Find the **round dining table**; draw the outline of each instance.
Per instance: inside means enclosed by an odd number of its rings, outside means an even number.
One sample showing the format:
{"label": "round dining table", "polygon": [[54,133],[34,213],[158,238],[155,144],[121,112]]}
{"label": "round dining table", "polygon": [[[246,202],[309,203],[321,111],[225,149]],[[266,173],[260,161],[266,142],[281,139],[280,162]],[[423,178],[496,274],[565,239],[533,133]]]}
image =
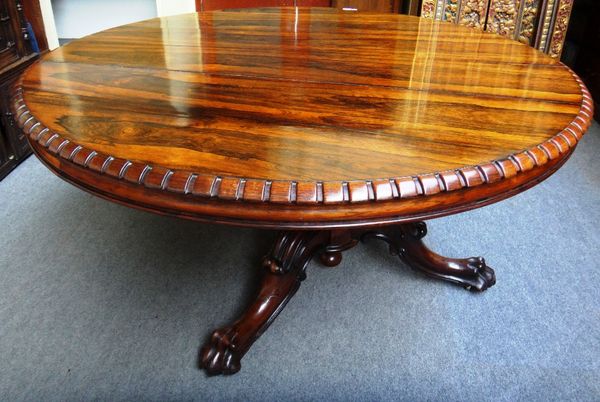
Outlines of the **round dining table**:
{"label": "round dining table", "polygon": [[[341,264],[342,252],[368,239],[382,239],[404,264],[431,277],[455,283],[473,291],[484,291],[496,283],[495,273],[481,257],[457,259],[443,257],[425,247],[426,220],[478,208],[510,197],[541,182],[565,164],[592,121],[593,102],[583,82],[564,64],[528,46],[497,35],[456,25],[402,15],[347,12],[333,9],[292,7],[204,12],[157,18],[110,29],[72,42],[45,55],[14,83],[10,103],[15,119],[40,161],[61,178],[94,195],[137,209],[204,222],[279,230],[276,240],[260,264],[260,287],[255,298],[236,322],[214,331],[200,351],[200,365],[209,374],[231,374],[240,370],[240,360],[296,292],[314,255],[328,268]],[[449,232],[454,243],[462,240]]]}

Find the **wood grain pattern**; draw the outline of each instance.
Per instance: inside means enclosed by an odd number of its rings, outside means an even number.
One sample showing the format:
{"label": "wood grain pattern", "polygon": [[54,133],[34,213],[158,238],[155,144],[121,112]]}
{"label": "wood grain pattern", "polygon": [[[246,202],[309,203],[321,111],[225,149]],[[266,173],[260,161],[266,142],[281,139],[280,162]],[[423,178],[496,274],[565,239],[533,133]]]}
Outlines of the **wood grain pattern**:
{"label": "wood grain pattern", "polygon": [[[31,140],[38,156],[70,181],[106,197],[143,208],[195,218],[200,216],[268,226],[265,221],[297,222],[285,225],[327,225],[325,221],[401,219],[408,216],[446,213],[502,195],[505,191],[537,180],[564,161],[590,124],[593,106],[585,85],[566,67],[518,43],[464,28],[405,16],[342,13],[326,9],[269,9],[240,12],[218,12],[156,19],[109,30],[73,43],[46,56],[43,61],[29,70],[15,90],[12,104],[18,124]],[[431,198],[433,203],[404,201]],[[485,186],[485,191],[465,192]]]}

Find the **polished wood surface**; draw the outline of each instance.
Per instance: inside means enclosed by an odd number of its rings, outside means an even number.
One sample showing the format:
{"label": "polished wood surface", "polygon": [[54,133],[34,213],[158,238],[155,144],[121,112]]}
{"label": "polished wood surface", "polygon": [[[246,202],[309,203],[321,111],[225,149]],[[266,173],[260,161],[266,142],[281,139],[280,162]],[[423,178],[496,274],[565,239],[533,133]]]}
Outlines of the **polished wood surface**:
{"label": "polished wood surface", "polygon": [[107,198],[144,209],[191,218],[250,225],[294,227],[379,223],[437,216],[479,206],[509,196],[544,179],[564,162],[591,122],[592,102],[583,84],[568,68],[547,56],[517,42],[464,27],[400,15],[359,14],[328,9],[284,8],[200,13],[145,21],[105,31],[72,43],[49,54],[23,77],[21,87],[16,88],[13,106],[39,157],[52,169],[72,183]]}

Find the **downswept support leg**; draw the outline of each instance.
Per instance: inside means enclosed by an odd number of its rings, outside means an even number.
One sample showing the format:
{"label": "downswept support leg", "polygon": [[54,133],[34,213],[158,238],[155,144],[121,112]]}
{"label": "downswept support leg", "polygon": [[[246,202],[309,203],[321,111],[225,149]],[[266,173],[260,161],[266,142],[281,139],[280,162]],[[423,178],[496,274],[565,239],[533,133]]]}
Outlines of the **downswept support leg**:
{"label": "downswept support leg", "polygon": [[426,247],[422,240],[428,232],[424,221],[381,228],[377,230],[365,232],[362,236],[363,240],[370,238],[378,238],[388,243],[392,254],[397,255],[412,268],[432,277],[459,284],[470,290],[479,291],[484,291],[496,283],[494,270],[486,265],[485,260],[481,257],[473,257],[462,259],[457,259],[444,257],[432,251]]}
{"label": "downswept support leg", "polygon": [[295,293],[306,276],[305,269],[314,255],[319,253],[322,264],[329,267],[338,265],[341,261],[341,253],[357,244],[360,239],[378,238],[388,243],[392,254],[397,255],[410,266],[432,277],[460,284],[468,289],[479,291],[485,290],[495,284],[495,275],[493,270],[485,264],[484,258],[478,257],[459,259],[446,258],[431,251],[421,242],[427,231],[424,221],[406,224],[365,229],[306,231],[286,231],[279,233],[275,243],[262,262],[261,281],[260,288],[256,298],[237,321],[230,325],[216,330],[201,350],[200,355],[200,365],[210,375],[235,373],[241,369],[240,360],[253,344],[275,319]]}
{"label": "downswept support leg", "polygon": [[328,245],[331,234],[327,231],[298,231],[280,233],[274,245],[268,254],[262,260],[262,279],[257,297],[238,320],[231,325],[214,331],[209,341],[202,349],[200,353],[200,365],[210,375],[235,373],[241,369],[240,360],[252,345],[269,326],[282,310],[298,289],[301,281],[305,279],[305,270],[313,255]]}

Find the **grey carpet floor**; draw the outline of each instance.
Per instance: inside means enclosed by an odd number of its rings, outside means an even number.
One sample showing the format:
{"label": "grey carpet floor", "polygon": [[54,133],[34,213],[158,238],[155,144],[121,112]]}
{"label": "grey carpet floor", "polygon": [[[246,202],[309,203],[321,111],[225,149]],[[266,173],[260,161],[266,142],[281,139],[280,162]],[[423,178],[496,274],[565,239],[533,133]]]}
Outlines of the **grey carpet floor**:
{"label": "grey carpet floor", "polygon": [[95,198],[58,179],[31,157],[0,184],[0,400],[423,400],[490,401],[600,400],[600,127],[595,124],[565,167],[541,185],[509,200],[471,212],[431,221],[427,241],[432,248],[450,256],[482,255],[497,272],[498,285],[479,295],[420,276],[387,254],[384,244],[365,244],[346,253],[341,267],[323,270],[314,262],[309,266],[308,277],[285,310],[242,361],[242,371],[236,376],[209,378],[197,369],[197,351],[212,329],[233,320],[253,294],[257,262],[273,238],[272,232],[201,224],[139,212]]}

